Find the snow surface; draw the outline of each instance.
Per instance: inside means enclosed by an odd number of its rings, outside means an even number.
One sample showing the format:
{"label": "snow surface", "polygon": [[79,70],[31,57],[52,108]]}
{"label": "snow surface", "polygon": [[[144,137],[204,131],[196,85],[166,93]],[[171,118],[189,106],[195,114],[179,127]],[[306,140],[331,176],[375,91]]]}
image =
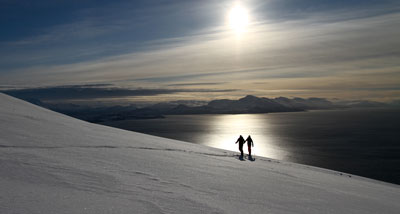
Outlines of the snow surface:
{"label": "snow surface", "polygon": [[56,113],[8,96],[0,93],[0,214],[11,213],[400,213],[400,189],[398,185],[385,183],[329,170],[259,157],[254,161],[240,161],[235,153],[199,145],[131,132],[89,123]]}

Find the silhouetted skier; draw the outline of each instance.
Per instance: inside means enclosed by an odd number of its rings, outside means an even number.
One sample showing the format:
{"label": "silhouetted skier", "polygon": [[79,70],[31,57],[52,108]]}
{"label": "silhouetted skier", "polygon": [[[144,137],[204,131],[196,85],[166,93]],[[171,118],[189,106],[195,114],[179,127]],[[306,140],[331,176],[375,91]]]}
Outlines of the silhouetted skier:
{"label": "silhouetted skier", "polygon": [[239,143],[239,150],[241,153],[241,157],[243,157],[243,145],[245,142],[244,138],[243,138],[241,134],[238,139],[235,143],[235,144],[238,143]]}
{"label": "silhouetted skier", "polygon": [[246,140],[248,147],[249,158],[250,156],[251,158],[251,147],[254,147],[254,144],[252,139],[250,135],[249,135],[247,139]]}

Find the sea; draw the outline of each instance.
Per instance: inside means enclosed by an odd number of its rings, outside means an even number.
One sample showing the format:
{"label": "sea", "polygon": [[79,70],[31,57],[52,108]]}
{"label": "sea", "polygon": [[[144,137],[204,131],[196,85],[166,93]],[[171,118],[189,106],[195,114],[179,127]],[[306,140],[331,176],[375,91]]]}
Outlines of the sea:
{"label": "sea", "polygon": [[[101,124],[133,131],[219,148],[238,152],[238,145],[234,143],[241,134],[245,139],[249,134],[255,143],[252,152],[255,157],[260,156],[335,170],[396,184],[400,184],[400,108],[365,108],[363,109],[317,110],[301,112],[257,114],[188,115],[170,115],[161,119],[127,120],[106,122]],[[244,150],[246,153],[248,147],[244,146]]]}

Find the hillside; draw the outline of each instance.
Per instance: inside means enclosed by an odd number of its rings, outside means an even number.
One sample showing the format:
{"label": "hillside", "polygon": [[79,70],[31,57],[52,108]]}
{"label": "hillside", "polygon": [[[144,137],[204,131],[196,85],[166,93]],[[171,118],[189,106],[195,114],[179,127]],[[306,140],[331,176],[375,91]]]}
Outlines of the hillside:
{"label": "hillside", "polygon": [[136,133],[84,122],[34,105],[0,93],[0,213],[199,213],[397,213],[400,209],[400,189],[398,185],[394,185],[333,171],[258,157],[255,162],[238,160],[237,155],[231,152],[183,142]]}

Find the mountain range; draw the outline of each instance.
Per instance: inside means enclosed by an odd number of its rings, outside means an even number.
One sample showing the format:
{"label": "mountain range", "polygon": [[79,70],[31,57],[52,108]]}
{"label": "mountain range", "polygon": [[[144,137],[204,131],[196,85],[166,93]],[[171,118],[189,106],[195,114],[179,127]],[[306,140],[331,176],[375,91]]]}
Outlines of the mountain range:
{"label": "mountain range", "polygon": [[37,98],[23,97],[18,97],[34,104],[77,118],[91,122],[100,122],[131,119],[147,119],[162,118],[166,115],[208,114],[242,114],[263,113],[286,112],[292,112],[323,109],[330,109],[358,107],[386,107],[390,105],[378,102],[359,100],[361,101],[337,101],[333,102],[323,98],[289,98],[283,97],[271,98],[259,97],[248,95],[237,100],[223,99],[213,100],[205,104],[199,105],[190,105],[189,103],[177,102],[164,102],[142,107],[138,107],[133,104],[125,106],[116,105],[114,106],[102,106],[98,107],[77,105],[68,103],[43,102]]}

